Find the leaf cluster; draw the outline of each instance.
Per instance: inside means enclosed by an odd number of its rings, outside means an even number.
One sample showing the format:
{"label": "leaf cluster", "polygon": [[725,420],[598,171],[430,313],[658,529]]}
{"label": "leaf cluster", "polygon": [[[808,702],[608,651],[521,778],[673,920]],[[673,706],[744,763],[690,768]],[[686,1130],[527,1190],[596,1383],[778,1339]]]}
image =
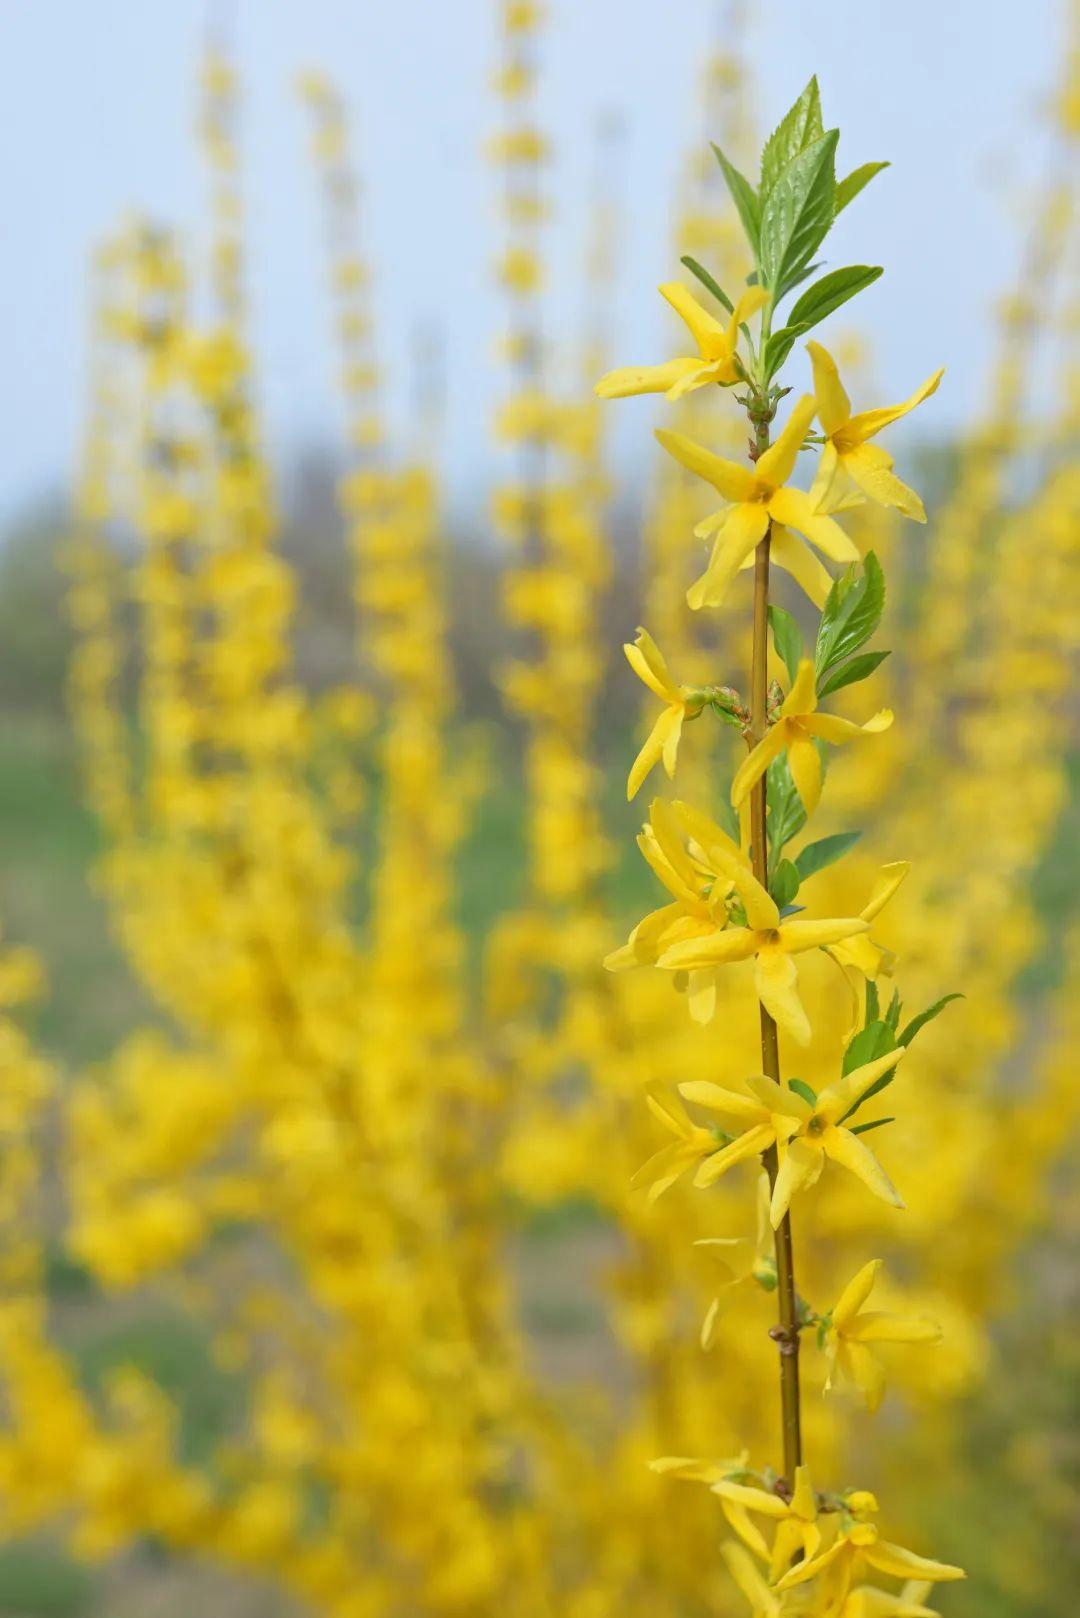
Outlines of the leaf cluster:
{"label": "leaf cluster", "polygon": [[[892,1051],[909,1046],[921,1029],[938,1016],[949,1003],[964,996],[956,992],[946,995],[908,1020],[904,1026],[900,1027],[902,1004],[898,991],[894,991],[887,1009],[881,1014],[877,984],[867,979],[864,1025],[851,1041],[845,1053],[842,1071],[844,1076],[863,1065],[886,1056]],[[885,1089],[894,1079],[897,1070],[894,1066],[878,1079],[840,1121],[844,1122],[851,1117],[871,1098]],[[892,1117],[852,1126],[853,1133],[862,1133],[892,1122]]]}
{"label": "leaf cluster", "polygon": [[[770,291],[756,382],[764,389],[787,357],[794,342],[883,274],[880,266],[855,265],[834,269],[813,282],[790,309],[781,328],[772,331],[772,313],[781,301],[821,268],[816,258],[837,216],[887,164],[868,162],[838,181],[836,171],[837,128],[825,130],[818,82],[814,76],[765,143],[756,188],[717,145],[713,147],[754,258],[755,270],[749,279]],[[730,313],[734,304],[712,276],[695,260],[687,256],[683,262]]]}

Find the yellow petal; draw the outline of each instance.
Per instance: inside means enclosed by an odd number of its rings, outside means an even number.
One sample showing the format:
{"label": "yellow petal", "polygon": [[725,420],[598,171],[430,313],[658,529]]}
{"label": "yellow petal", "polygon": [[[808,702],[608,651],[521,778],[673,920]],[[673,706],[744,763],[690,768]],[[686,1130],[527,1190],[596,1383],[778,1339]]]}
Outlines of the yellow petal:
{"label": "yellow petal", "polygon": [[789,955],[780,946],[769,944],[758,950],[755,966],[755,982],[759,999],[776,1022],[800,1045],[808,1045],[811,1035],[810,1025],[797,992],[797,970]]}
{"label": "yellow petal", "polygon": [[807,342],[806,347],[811,359],[818,417],[826,435],[832,435],[847,423],[851,415],[850,401],[842,385],[835,361],[825,348],[814,340]]}
{"label": "yellow petal", "polygon": [[733,348],[737,340],[738,328],[749,320],[768,300],[769,294],[765,288],[754,286],[744,290],[736,301],[727,331],[728,345]]}
{"label": "yellow petal", "polygon": [[756,502],[731,506],[718,535],[706,571],[690,588],[687,594],[687,602],[693,610],[721,604],[729,586],[747,555],[752,552],[768,530],[769,516],[764,506]]}
{"label": "yellow petal", "polygon": [[883,1263],[879,1258],[866,1263],[845,1287],[832,1311],[833,1324],[837,1331],[843,1332],[866,1302],[872,1291]]}
{"label": "yellow petal", "polygon": [[812,1115],[813,1110],[809,1102],[795,1091],[783,1087],[776,1081],[764,1075],[752,1075],[746,1081],[747,1087],[761,1104],[772,1114],[803,1121],[808,1120]]}
{"label": "yellow petal", "polygon": [[725,1479],[714,1483],[712,1491],[725,1500],[729,1500],[749,1510],[777,1519],[782,1519],[787,1516],[789,1507],[786,1502],[777,1495],[752,1486],[739,1484]]}
{"label": "yellow petal", "polygon": [[852,1324],[850,1335],[853,1340],[864,1343],[876,1342],[918,1344],[933,1343],[940,1341],[943,1335],[940,1324],[927,1316],[903,1316],[888,1312],[877,1311],[863,1314]]}
{"label": "yellow petal", "polygon": [[717,338],[722,344],[726,337],[725,327],[707,310],[702,306],[688,288],[680,282],[662,284],[659,289],[661,294],[685,323],[698,345],[703,358],[714,358]]}
{"label": "yellow petal", "polygon": [[635,673],[654,694],[666,702],[673,704],[681,702],[681,690],[671,678],[666,661],[655,642],[645,629],[639,627],[635,643],[624,643],[623,650],[628,662]]}
{"label": "yellow petal", "polygon": [[759,1155],[771,1145],[775,1137],[772,1130],[763,1126],[759,1126],[745,1132],[735,1140],[702,1161],[694,1178],[694,1186],[699,1189],[706,1189],[712,1185],[730,1168],[738,1163]]}
{"label": "yellow petal", "polygon": [[595,386],[595,394],[604,399],[627,397],[651,393],[665,393],[684,376],[700,368],[700,361],[692,358],[678,358],[664,364],[650,367],[633,367],[617,369],[606,374]]}
{"label": "yellow petal", "polygon": [[870,899],[860,913],[867,921],[873,921],[895,893],[909,873],[911,866],[909,861],[895,861],[882,866],[871,892]]}
{"label": "yellow petal", "polygon": [[930,376],[906,401],[898,405],[864,412],[850,418],[844,435],[853,441],[863,441],[874,436],[885,427],[910,412],[936,391],[944,374],[943,367]]}
{"label": "yellow petal", "polygon": [[824,1154],[817,1145],[802,1137],[797,1137],[788,1143],[775,1180],[770,1205],[770,1220],[774,1229],[778,1227],[788,1210],[793,1196],[816,1183],[821,1174],[824,1163]]}
{"label": "yellow petal", "polygon": [[879,1540],[872,1545],[863,1547],[861,1553],[866,1562],[876,1569],[901,1579],[920,1579],[932,1582],[950,1582],[966,1578],[966,1573],[960,1567],[923,1558],[902,1547]]}
{"label": "yellow petal", "polygon": [[857,1388],[864,1398],[868,1410],[873,1414],[879,1408],[885,1393],[886,1381],[883,1368],[871,1351],[858,1342],[843,1341],[838,1352],[838,1363],[842,1375]]}
{"label": "yellow petal", "polygon": [[754,1097],[724,1088],[710,1081],[700,1080],[683,1081],[678,1087],[679,1095],[727,1119],[733,1119],[741,1124],[748,1123],[758,1125],[767,1122],[767,1111],[759,1100]]}
{"label": "yellow petal", "polygon": [[819,1095],[817,1111],[830,1122],[836,1122],[854,1106],[876,1082],[900,1062],[907,1055],[908,1047],[898,1046],[895,1050],[857,1068],[824,1089]]}
{"label": "yellow petal", "polygon": [[797,953],[835,943],[850,936],[867,930],[868,924],[860,918],[827,918],[818,919],[795,917],[782,922],[779,929],[783,948],[790,953]]}
{"label": "yellow petal", "polygon": [[820,800],[822,779],[821,758],[813,741],[800,726],[793,726],[789,733],[787,756],[791,775],[808,817],[813,814]]}
{"label": "yellow petal", "polygon": [[913,520],[926,522],[926,513],[922,500],[917,493],[899,479],[891,470],[891,458],[874,445],[861,444],[841,455],[844,469],[856,484],[871,500],[884,507],[897,509]]}
{"label": "yellow petal", "polygon": [[683,435],[666,429],[657,429],[655,436],[668,453],[687,469],[711,484],[728,500],[734,503],[746,501],[754,494],[755,478],[747,467],[717,456]]}
{"label": "yellow petal", "polygon": [[[790,574],[817,608],[822,609],[832,584],[830,575],[805,543],[784,526],[774,522],[771,537],[771,559],[775,564]],[[748,558],[743,567],[753,565],[753,558]]]}
{"label": "yellow petal", "polygon": [[859,560],[859,552],[849,537],[833,518],[816,511],[809,495],[798,489],[785,488],[775,491],[768,503],[769,514],[777,521],[796,529],[832,560],[845,563]]}
{"label": "yellow petal", "polygon": [[[651,770],[661,757],[667,738],[674,710],[667,709],[658,716],[646,740],[635,759],[628,776],[627,789],[627,800],[633,799]],[[676,716],[681,721],[681,711]]]}
{"label": "yellow petal", "polygon": [[876,1157],[849,1129],[832,1125],[821,1136],[824,1152],[834,1161],[845,1167],[859,1178],[875,1196],[894,1207],[903,1208],[904,1203]]}
{"label": "yellow petal", "polygon": [[816,710],[817,704],[815,671],[812,660],[804,658],[800,660],[793,685],[780,710],[781,717],[794,717],[812,713]]}
{"label": "yellow petal", "polygon": [[753,749],[737,770],[732,783],[731,800],[734,807],[738,808],[767,769],[769,764],[784,749],[786,732],[783,726],[776,723]]}
{"label": "yellow petal", "polygon": [[726,964],[749,959],[757,948],[755,932],[741,927],[730,927],[697,938],[674,944],[662,953],[657,963],[664,970],[681,971]]}
{"label": "yellow petal", "polygon": [[882,733],[892,725],[895,716],[890,709],[881,709],[862,726],[836,715],[815,714],[806,719],[806,729],[818,737],[835,745],[841,744],[861,735]]}

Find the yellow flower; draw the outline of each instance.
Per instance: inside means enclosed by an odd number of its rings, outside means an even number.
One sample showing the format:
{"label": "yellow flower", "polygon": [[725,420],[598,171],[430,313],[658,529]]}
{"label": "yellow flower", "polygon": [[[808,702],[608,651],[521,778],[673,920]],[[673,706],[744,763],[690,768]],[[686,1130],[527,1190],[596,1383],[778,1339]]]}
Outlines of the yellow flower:
{"label": "yellow flower", "polygon": [[799,1095],[793,1097],[800,1120],[799,1131],[787,1144],[772,1192],[771,1217],[774,1228],[780,1224],[794,1194],[817,1183],[827,1158],[851,1170],[878,1198],[899,1208],[905,1205],[876,1158],[852,1130],[843,1127],[841,1120],[879,1078],[890,1071],[907,1052],[902,1046],[858,1068],[823,1090],[812,1105]]}
{"label": "yellow flower", "polygon": [[882,1367],[867,1345],[874,1342],[927,1343],[940,1341],[941,1327],[926,1316],[906,1317],[884,1312],[864,1312],[863,1307],[873,1289],[882,1265],[882,1260],[872,1260],[864,1266],[846,1286],[832,1312],[825,1338],[825,1346],[830,1362],[826,1390],[830,1390],[837,1375],[853,1384],[864,1397],[868,1409],[873,1412],[879,1408],[885,1391],[885,1375]]}
{"label": "yellow flower", "polygon": [[811,1029],[797,992],[797,973],[792,955],[842,940],[867,929],[868,923],[860,918],[812,919],[798,917],[782,920],[776,903],[753,875],[746,860],[721,832],[722,843],[710,837],[711,822],[685,804],[674,807],[688,829],[701,845],[706,861],[715,869],[724,870],[738,893],[746,916],[747,926],[727,926],[707,932],[698,929],[680,938],[664,937],[657,962],[663,970],[698,972],[753,958],[757,995],[775,1021],[800,1044],[809,1044]]}
{"label": "yellow flower", "polygon": [[[691,1165],[722,1154],[723,1149],[710,1129],[694,1124],[676,1094],[655,1084],[648,1087],[646,1099],[650,1111],[669,1132],[675,1136],[675,1140],[650,1157],[632,1177],[631,1184],[634,1188],[647,1184],[649,1202],[656,1201]],[[699,1170],[694,1184],[701,1183]]]}
{"label": "yellow flower", "polygon": [[[862,1015],[862,985],[864,980],[875,980],[880,975],[891,976],[895,965],[895,954],[879,945],[866,932],[829,947],[825,951],[843,971],[851,996],[851,1023],[843,1038],[845,1048],[857,1031]],[[869,924],[873,922],[909,874],[911,862],[897,861],[882,865],[867,903],[858,914]]]}
{"label": "yellow flower", "polygon": [[[819,610],[823,608],[833,582],[832,578],[807,544],[788,528],[774,521],[771,532],[770,549],[770,561],[784,570],[790,575]],[[826,498],[819,500],[816,508],[819,515],[831,516],[838,512],[861,506],[865,503],[858,491],[837,491]],[[743,560],[739,571],[745,571],[754,567],[755,559],[752,551]]]}
{"label": "yellow flower", "polygon": [[[702,815],[696,818],[697,828],[709,846],[709,856],[699,847],[692,852],[683,845],[680,823],[673,806],[655,799],[650,807],[650,820],[637,839],[639,848],[656,875],[672,895],[674,902],[648,914],[633,930],[626,945],[608,955],[604,963],[607,970],[618,971],[640,965],[656,965],[661,952],[677,940],[710,936],[728,925],[728,899],[735,888],[729,871],[741,858],[738,848],[719,827]],[[715,969],[707,967],[698,972],[690,971],[688,983],[690,1014],[698,1021],[710,1021],[716,1006]]]}
{"label": "yellow flower", "polygon": [[[903,1547],[880,1539],[877,1527],[864,1519],[861,1511],[846,1525],[827,1549],[796,1564],[777,1581],[776,1589],[781,1592],[823,1575],[818,1591],[821,1611],[831,1613],[844,1611],[854,1578],[864,1565],[898,1579],[927,1583],[956,1581],[967,1577],[961,1568],[921,1557]],[[867,1503],[865,1510],[877,1510],[873,1496],[863,1496]]]}
{"label": "yellow flower", "polygon": [[622,368],[608,373],[596,384],[595,391],[600,398],[616,398],[651,393],[664,393],[672,402],[712,381],[725,386],[739,381],[740,373],[736,366],[736,350],[740,328],[767,300],[767,293],[760,287],[749,288],[740,297],[726,326],[709,313],[681,283],[665,283],[658,290],[684,321],[698,345],[699,357],[678,358],[659,366]]}
{"label": "yellow flower", "polygon": [[731,581],[775,521],[796,529],[825,554],[838,562],[858,561],[858,550],[834,519],[819,511],[808,493],[784,486],[792,472],[816,409],[813,397],[807,394],[799,401],[782,433],[752,469],[713,454],[680,434],[661,429],[655,433],[660,443],[684,466],[713,485],[729,503],[696,526],[695,534],[702,538],[717,535],[706,573],[692,585],[686,599],[692,609],[720,605]]}
{"label": "yellow flower", "polygon": [[708,1188],[734,1164],[758,1155],[780,1140],[786,1140],[798,1128],[798,1116],[788,1103],[793,1094],[765,1075],[754,1075],[745,1080],[747,1095],[723,1088],[710,1081],[697,1080],[682,1082],[678,1087],[681,1095],[736,1124],[741,1132],[726,1145],[719,1148],[713,1135],[713,1155],[699,1166],[694,1183],[700,1189]]}
{"label": "yellow flower", "polygon": [[[796,1553],[808,1558],[815,1556],[821,1542],[821,1533],[818,1526],[816,1498],[808,1468],[804,1465],[796,1468],[794,1489],[789,1500],[763,1489],[724,1479],[712,1484],[712,1491],[720,1497],[724,1513],[734,1530],[751,1550],[769,1565],[769,1578],[774,1584],[787,1569]],[[771,1549],[749,1514],[756,1513],[776,1521],[776,1531]]]}
{"label": "yellow flower", "polygon": [[814,737],[839,745],[861,734],[879,733],[889,728],[894,717],[890,709],[882,709],[862,726],[838,716],[818,714],[814,662],[803,658],[790,692],[783,704],[776,722],[752,750],[735,775],[731,794],[732,802],[737,808],[765,772],[771,760],[786,750],[792,776],[807,813],[811,815],[819,802],[821,790],[821,761]]}
{"label": "yellow flower", "polygon": [[921,498],[892,473],[893,458],[884,450],[867,442],[890,424],[904,416],[935,392],[945,371],[938,369],[905,403],[852,415],[849,399],[841,383],[835,361],[821,345],[811,340],[806,346],[812,361],[818,416],[827,438],[811,494],[820,510],[844,473],[871,499],[884,506],[893,507],[919,522],[925,522],[926,516]]}
{"label": "yellow flower", "polygon": [[683,722],[689,713],[700,711],[701,704],[690,705],[687,688],[675,684],[669,673],[666,661],[650,635],[639,627],[635,644],[624,643],[623,650],[631,667],[647,687],[666,704],[634,762],[627,782],[627,799],[632,799],[655,764],[662,758],[668,777],[673,779]]}

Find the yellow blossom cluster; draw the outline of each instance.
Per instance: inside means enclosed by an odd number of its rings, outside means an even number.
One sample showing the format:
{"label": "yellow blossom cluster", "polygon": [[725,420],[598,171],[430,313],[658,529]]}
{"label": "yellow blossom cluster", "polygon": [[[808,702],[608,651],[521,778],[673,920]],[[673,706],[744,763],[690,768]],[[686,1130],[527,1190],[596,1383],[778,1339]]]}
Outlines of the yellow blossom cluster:
{"label": "yellow blossom cluster", "polygon": [[[0,1514],[9,1534],[49,1527],[91,1558],[150,1539],[166,1554],[265,1578],[327,1618],[687,1614],[926,1615],[960,1554],[930,1480],[964,1474],[958,1402],[994,1370],[993,1322],[1009,1309],[1015,1259],[1046,1218],[1055,1167],[1075,1140],[1076,939],[1051,936],[1033,889],[1065,804],[1080,570],[1075,311],[1056,294],[1078,244],[1072,192],[1056,184],[1042,201],[981,421],[959,442],[948,488],[923,511],[876,436],[938,385],[936,372],[905,405],[863,412],[871,381],[833,338],[793,348],[789,428],[743,467],[747,425],[730,401],[766,307],[751,288],[735,321],[693,277],[665,282],[670,341],[656,374],[615,372],[606,394],[659,385],[665,448],[645,513],[641,633],[609,668],[599,620],[613,567],[601,407],[579,381],[608,364],[601,318],[572,354],[545,337],[542,302],[549,143],[536,114],[544,8],[501,0],[496,164],[507,239],[496,269],[509,311],[492,522],[509,550],[502,605],[515,650],[500,682],[514,726],[497,761],[472,745],[454,688],[438,477],[426,456],[399,456],[383,414],[373,297],[344,101],[321,74],[301,79],[321,200],[348,458],[338,491],[357,621],[355,681],[312,693],[294,668],[295,576],[283,555],[245,325],[235,67],[207,60],[202,125],[212,186],[211,321],[196,320],[201,274],[165,228],[132,221],[95,260],[91,405],[71,544],[72,700],[88,795],[106,838],[99,876],[124,953],[155,1011],[98,1066],[60,1087],[7,1012],[34,988],[35,967],[19,950],[0,955],[3,1107]],[[56,1241],[107,1297],[197,1320],[237,1402],[207,1454],[188,1454],[180,1413],[146,1370],[122,1365],[100,1390],[85,1388],[48,1308],[45,1242]],[[489,769],[514,773],[520,748],[527,893],[492,929],[477,980],[460,921],[460,853]],[[866,687],[819,678],[808,633],[842,569],[873,554],[889,580],[885,624],[902,638]],[[638,842],[656,897],[626,942],[611,882],[608,704],[616,685],[643,710],[629,787],[657,793]],[[752,265],[718,168],[694,154],[673,221],[677,249],[734,289]],[[801,1336],[803,1465],[781,1469],[776,1393],[777,1230],[795,1210],[799,1316],[778,1331]],[[706,66],[703,110],[725,154],[750,162],[749,83],[733,36]],[[779,566],[762,731],[738,676],[750,661],[755,548],[767,531]],[[1051,954],[1067,968],[1034,1061],[1017,976]],[[1036,434],[1023,392],[1038,334],[1048,335],[1066,408]],[[799,852],[755,871],[754,802],[765,782]],[[536,1326],[537,1271],[585,1322],[577,1337]],[[886,1023],[898,984],[894,1036],[951,991],[964,995],[905,1042],[878,1052],[865,1030]],[[605,305],[612,199],[599,192],[592,300]],[[757,999],[779,1026],[785,1078],[760,1070]],[[63,1209],[42,1194],[58,1140]],[[857,1474],[888,1502],[887,1536],[870,1490],[828,1485]],[[815,458],[805,490],[790,482],[808,435]],[[859,1405],[884,1411],[869,1442]]]}

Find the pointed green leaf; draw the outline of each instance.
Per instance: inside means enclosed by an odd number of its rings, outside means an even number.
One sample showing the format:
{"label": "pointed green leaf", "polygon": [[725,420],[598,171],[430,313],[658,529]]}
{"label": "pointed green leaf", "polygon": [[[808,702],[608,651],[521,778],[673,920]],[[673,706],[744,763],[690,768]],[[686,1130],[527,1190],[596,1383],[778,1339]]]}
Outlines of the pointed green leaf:
{"label": "pointed green leaf", "polygon": [[760,226],[760,263],[767,284],[782,294],[788,279],[804,268],[824,239],[833,221],[835,188],[834,162],[838,131],[831,130],[803,150],[778,178],[762,207]]}
{"label": "pointed green leaf", "polygon": [[765,348],[765,374],[767,380],[772,378],[783,364],[796,340],[810,329],[810,324],[803,322],[798,324],[790,324],[771,334]]}
{"label": "pointed green leaf", "polygon": [[884,273],[882,267],[856,265],[837,269],[820,278],[804,292],[793,307],[788,318],[790,324],[805,323],[808,328],[814,326],[874,282]]}
{"label": "pointed green leaf", "polygon": [[896,1047],[896,1040],[884,1021],[877,1018],[857,1033],[848,1045],[844,1055],[842,1071],[845,1076],[856,1069],[885,1055]]}
{"label": "pointed green leaf", "polygon": [[812,1106],[816,1106],[817,1100],[817,1094],[809,1084],[797,1078],[792,1078],[787,1081],[788,1088],[800,1096]]}
{"label": "pointed green leaf", "polygon": [[834,668],[820,684],[818,688],[818,696],[823,697],[866,678],[874,672],[891,653],[887,650],[861,654],[839,667]]}
{"label": "pointed green leaf", "polygon": [[794,862],[799,872],[801,880],[805,882],[810,877],[842,857],[861,837],[860,831],[833,834],[805,846],[796,857]]}
{"label": "pointed green leaf", "polygon": [[862,578],[857,579],[852,568],[836,581],[827,598],[820,622],[814,664],[819,677],[854,653],[876,630],[884,608],[885,596],[884,574],[874,552],[868,552],[863,564]]}
{"label": "pointed green leaf", "polygon": [[756,261],[760,253],[760,233],[761,219],[759,198],[747,179],[726,157],[718,145],[713,142],[713,149],[721,168]]}
{"label": "pointed green leaf", "polygon": [[725,292],[707,270],[695,259],[689,255],[683,255],[680,262],[702,283],[725,309],[730,314],[734,312],[733,304]]}
{"label": "pointed green leaf", "polygon": [[858,1135],[863,1134],[877,1128],[895,1121],[895,1117],[887,1117],[851,1126],[851,1133]]}
{"label": "pointed green leaf", "polygon": [[770,884],[770,892],[775,902],[782,912],[788,908],[800,888],[800,874],[794,863],[786,858],[779,862]]}
{"label": "pointed green leaf", "polygon": [[958,991],[945,996],[910,1020],[898,1037],[898,1043],[905,1046],[909,1045],[916,1035],[927,1023],[936,1018],[949,1003],[964,996]]}
{"label": "pointed green leaf", "polygon": [[867,978],[865,986],[865,1001],[864,1022],[865,1026],[869,1026],[874,1022],[879,1020],[879,1011],[880,1007],[878,989],[875,981]]}
{"label": "pointed green leaf", "polygon": [[[845,1053],[842,1068],[845,1076],[858,1068],[876,1060],[897,1048],[897,1042],[891,1029],[885,1021],[877,1019],[868,1023],[851,1041]],[[864,1094],[838,1121],[842,1123],[852,1116],[870,1099],[891,1084],[896,1075],[897,1068],[893,1067],[877,1079]]]}
{"label": "pointed green leaf", "polygon": [[889,161],[867,163],[858,167],[837,184],[835,194],[835,213],[839,214],[870,182],[876,175],[890,166]]}
{"label": "pointed green leaf", "polygon": [[777,654],[784,663],[790,678],[794,682],[803,653],[802,635],[794,618],[787,611],[771,604],[768,609],[768,619],[772,632],[774,646]]}
{"label": "pointed green leaf", "polygon": [[885,1018],[886,1023],[895,1034],[898,1027],[902,1004],[898,989],[894,989]]}
{"label": "pointed green leaf", "polygon": [[819,86],[815,75],[766,142],[762,153],[760,191],[762,199],[768,196],[780,176],[797,156],[824,133]]}
{"label": "pointed green leaf", "polygon": [[801,830],[806,821],[806,812],[792,778],[786,755],[782,753],[771,761],[766,772],[767,826],[771,866],[774,871],[784,845]]}

